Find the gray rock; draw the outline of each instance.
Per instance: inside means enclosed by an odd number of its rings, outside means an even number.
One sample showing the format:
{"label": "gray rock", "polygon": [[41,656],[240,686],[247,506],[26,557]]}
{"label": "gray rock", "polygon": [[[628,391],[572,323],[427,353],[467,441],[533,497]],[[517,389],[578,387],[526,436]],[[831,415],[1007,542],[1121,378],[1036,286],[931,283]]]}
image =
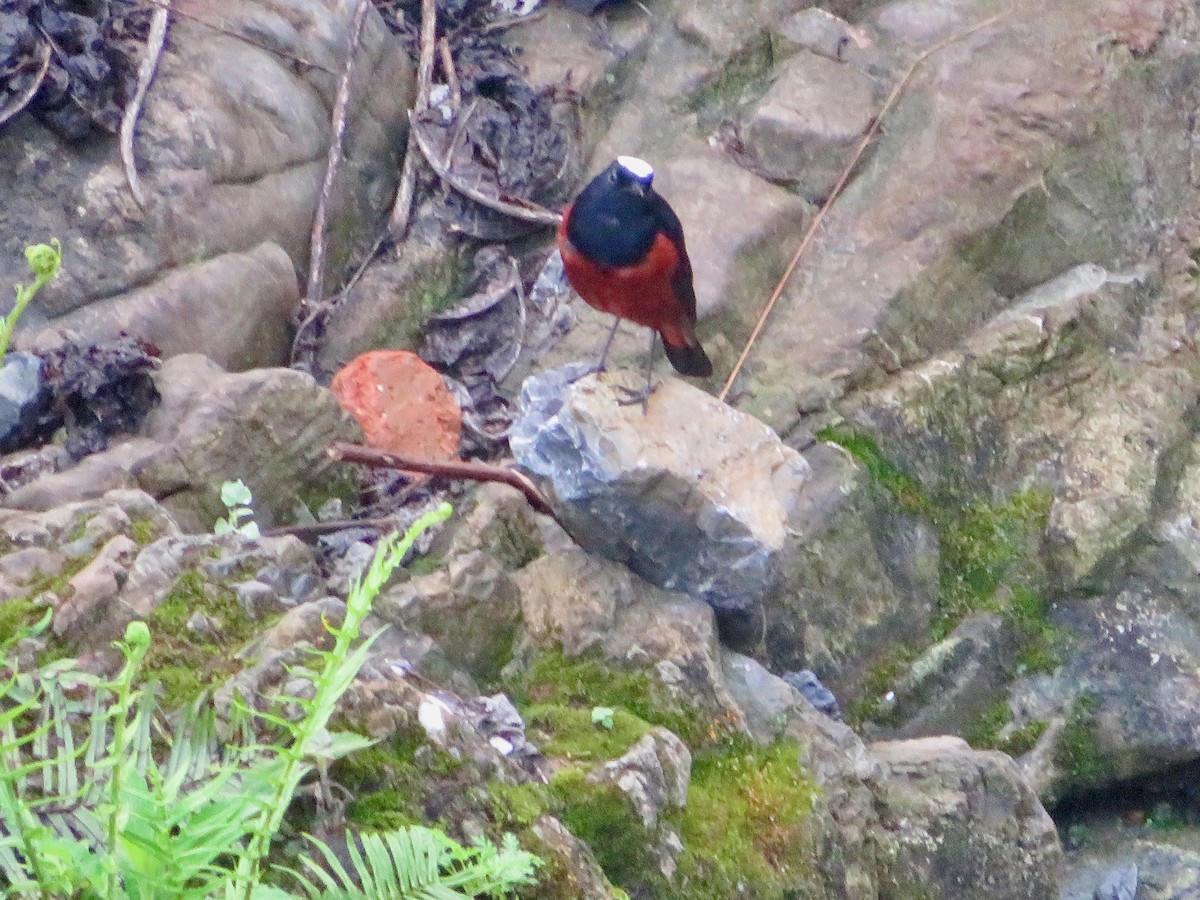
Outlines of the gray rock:
{"label": "gray rock", "polygon": [[[281,0],[256,0],[246,3],[223,2],[207,10],[223,24],[220,31],[183,16],[172,24],[170,41],[140,116],[135,150],[147,204],[139,207],[128,189],[115,138],[67,148],[24,115],[9,123],[0,137],[0,156],[9,161],[0,177],[6,215],[0,228],[0,283],[14,283],[29,234],[59,235],[65,263],[58,279],[40,294],[28,320],[62,316],[99,302],[97,309],[70,319],[78,326],[105,332],[127,325],[136,336],[142,323],[174,348],[201,348],[236,367],[279,361],[286,348],[285,323],[278,313],[297,297],[295,272],[307,268],[313,214],[324,168],[338,77],[345,65],[353,7],[344,3],[295,4]],[[357,247],[369,240],[392,200],[413,86],[412,66],[401,44],[372,9],[357,47],[351,95],[363,99],[349,108],[347,130],[353,136],[331,199],[330,281]],[[238,40],[238,34],[259,35],[260,41]],[[224,295],[215,289],[224,277]]]}
{"label": "gray rock", "polygon": [[136,489],[137,482],[134,472],[151,457],[162,450],[161,445],[151,439],[134,437],[111,445],[105,450],[87,456],[65,470],[48,472],[18,487],[0,499],[4,506],[23,510],[46,511],[82,499],[98,498],[112,490]]}
{"label": "gray rock", "polygon": [[795,184],[798,191],[810,201],[819,203],[830,193],[848,162],[852,150],[870,125],[876,111],[876,82],[866,71],[808,51],[801,51],[782,65],[780,75],[745,122],[742,133],[746,149],[769,176]]}
{"label": "gray rock", "polygon": [[609,662],[643,671],[654,681],[667,705],[694,710],[740,729],[742,716],[723,684],[719,643],[712,610],[703,602],[663,591],[639,579],[622,566],[575,550],[541,557],[513,576],[521,597],[523,622],[518,643],[518,659],[540,649],[558,649],[571,658],[594,653]]}
{"label": "gray rock", "polygon": [[614,376],[589,376],[575,382],[562,396],[545,387],[559,383],[554,374],[532,378],[522,392],[522,410],[509,439],[518,464],[541,480],[569,531],[581,546],[624,563],[650,582],[706,600],[719,612],[745,612],[755,609],[766,595],[775,576],[776,558],[786,543],[789,516],[809,475],[809,466],[799,454],[782,444],[768,428],[672,378],[653,393],[646,416],[637,405],[621,405]]}
{"label": "gray rock", "polygon": [[1137,865],[1131,865],[1109,873],[1094,894],[1094,900],[1134,900],[1137,893],[1139,879]]}
{"label": "gray rock", "polygon": [[823,685],[815,673],[806,669],[798,671],[784,673],[781,677],[784,682],[798,691],[819,711],[829,716],[836,721],[842,721],[843,715],[839,704],[833,693]]}
{"label": "gray rock", "polygon": [[0,558],[0,600],[10,600],[26,594],[26,586],[39,577],[57,575],[64,567],[68,558],[63,554],[43,547],[26,547],[6,554]]}
{"label": "gray rock", "polygon": [[1010,759],[999,751],[975,752],[958,738],[941,737],[872,744],[868,749],[884,764],[878,790],[879,814],[876,835],[887,849],[887,861],[881,861],[881,882],[905,886],[906,890],[938,897],[1056,898],[1062,851],[1054,824]]}
{"label": "gray rock", "polygon": [[61,637],[76,639],[86,632],[104,631],[113,615],[118,596],[139,549],[134,541],[122,534],[118,534],[106,543],[96,556],[69,580],[65,598],[56,608],[52,625],[55,633]]}
{"label": "gray rock", "polygon": [[255,520],[264,528],[291,519],[298,498],[315,508],[332,495],[353,493],[350,472],[330,462],[324,451],[331,442],[359,440],[359,429],[349,415],[342,410],[329,391],[318,386],[310,375],[287,369],[262,369],[208,378],[202,391],[188,399],[184,415],[165,414],[161,421],[175,423],[168,438],[166,424],[158,432],[164,448],[141,466],[136,475],[141,488],[159,497],[182,525],[196,532],[210,532],[216,520],[227,514],[219,495],[221,483],[241,478],[253,492]]}
{"label": "gray rock", "polygon": [[480,551],[473,551],[448,559],[446,570],[415,578],[386,590],[376,599],[375,610],[384,620],[417,630],[433,638],[452,663],[483,681],[491,681],[512,656],[512,649],[521,615],[521,600],[510,577],[502,571],[498,562]]}
{"label": "gray rock", "polygon": [[1122,779],[1143,776],[1200,757],[1200,623],[1170,606],[1169,599],[1133,582],[1113,596],[1092,601],[1082,608],[1064,608],[1064,620],[1075,634],[1069,659],[1055,673],[1018,680],[1011,689],[1011,704],[1026,720],[1063,723],[1062,728],[1048,729],[1041,739],[1054,749],[1045,755],[1035,754],[1027,770],[1031,781],[1045,797],[1081,792]]}
{"label": "gray rock", "polygon": [[799,12],[783,20],[778,27],[779,33],[789,41],[812,52],[834,60],[853,60],[871,45],[871,40],[863,30],[821,8],[813,7]]}
{"label": "gray rock", "polygon": [[1184,828],[1180,834],[1170,837],[1119,840],[1114,846],[1110,842],[1094,850],[1090,849],[1071,854],[1068,858],[1059,900],[1187,900],[1200,895],[1200,855],[1194,849],[1194,831]]}
{"label": "gray rock", "polygon": [[39,420],[48,410],[48,393],[43,384],[41,358],[30,354],[13,352],[6,354],[0,367],[0,452],[8,452],[25,446]]}
{"label": "gray rock", "polygon": [[115,338],[124,333],[133,334],[155,346],[164,357],[187,353],[203,353],[232,371],[287,363],[291,347],[291,330],[287,323],[301,296],[293,262],[279,245],[270,242],[170,270],[155,282],[111,298],[97,298],[88,305],[54,319],[50,327],[21,335],[20,346],[43,352],[53,349],[77,335],[86,335],[89,342]]}

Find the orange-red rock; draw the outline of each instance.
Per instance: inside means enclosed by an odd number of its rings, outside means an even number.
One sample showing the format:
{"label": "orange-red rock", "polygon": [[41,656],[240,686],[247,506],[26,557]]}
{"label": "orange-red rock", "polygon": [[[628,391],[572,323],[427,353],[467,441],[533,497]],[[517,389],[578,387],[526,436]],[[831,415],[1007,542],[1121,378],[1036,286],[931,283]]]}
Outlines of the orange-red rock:
{"label": "orange-red rock", "polygon": [[405,351],[380,350],[362,354],[338,372],[332,381],[331,389],[341,406],[360,423],[367,446],[383,451],[430,459],[452,459],[458,456],[461,434],[461,410],[437,372],[413,353]]}

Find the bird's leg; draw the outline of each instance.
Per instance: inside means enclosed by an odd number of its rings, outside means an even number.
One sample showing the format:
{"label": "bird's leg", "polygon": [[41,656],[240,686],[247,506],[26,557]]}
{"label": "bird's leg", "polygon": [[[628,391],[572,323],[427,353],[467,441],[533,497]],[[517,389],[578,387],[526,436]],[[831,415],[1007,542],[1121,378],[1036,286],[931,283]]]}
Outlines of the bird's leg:
{"label": "bird's leg", "polygon": [[618,401],[620,405],[630,405],[641,402],[644,416],[648,413],[648,400],[654,389],[652,382],[652,376],[655,360],[655,354],[657,347],[658,333],[651,328],[651,334],[646,373],[646,383],[643,389],[639,391],[620,386],[619,389],[627,395],[626,399]]}
{"label": "bird's leg", "polygon": [[614,315],[614,321],[611,329],[603,346],[599,361],[596,366],[592,371],[597,373],[606,371],[606,360],[621,323],[620,317]]}

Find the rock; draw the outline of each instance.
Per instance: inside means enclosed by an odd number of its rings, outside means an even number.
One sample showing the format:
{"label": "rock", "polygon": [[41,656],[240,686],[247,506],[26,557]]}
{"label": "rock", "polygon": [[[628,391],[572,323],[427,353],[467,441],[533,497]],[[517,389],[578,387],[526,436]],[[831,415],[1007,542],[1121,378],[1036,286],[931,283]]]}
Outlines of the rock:
{"label": "rock", "polygon": [[51,326],[21,336],[19,345],[43,353],[61,345],[73,334],[87,335],[89,341],[111,340],[129,332],[153,345],[164,356],[202,352],[225,368],[238,371],[265,366],[286,364],[292,347],[288,321],[299,301],[299,287],[292,261],[278,244],[268,242],[171,270],[150,285],[134,288],[112,298],[98,298],[84,307],[55,318]]}
{"label": "rock", "polygon": [[522,391],[522,412],[509,439],[518,464],[542,481],[560,517],[579,545],[624,563],[650,582],[706,600],[718,611],[744,613],[761,605],[775,575],[776,558],[787,540],[788,519],[809,476],[809,464],[760,423],[733,413],[729,408],[675,379],[667,380],[652,394],[646,416],[638,406],[621,405],[613,376],[589,376],[574,382],[563,395],[557,392],[562,374],[551,373],[529,380]]}
{"label": "rock", "polygon": [[255,519],[263,529],[281,521],[292,521],[298,501],[316,509],[331,496],[352,496],[351,475],[330,462],[323,451],[332,442],[357,440],[358,429],[329,392],[304,373],[283,369],[264,369],[209,378],[201,391],[186,400],[185,414],[164,414],[163,420],[175,423],[169,436],[161,430],[159,438],[165,447],[137,470],[138,484],[158,497],[184,527],[197,532],[210,532],[215,521],[227,513],[219,498],[221,483],[241,478],[253,492]]}
{"label": "rock", "polygon": [[139,548],[136,542],[124,535],[117,535],[111,539],[89,563],[69,580],[67,597],[56,607],[53,622],[54,633],[62,637],[77,637],[82,631],[96,629],[112,615],[111,607],[115,602]]}
{"label": "rock", "polygon": [[994,704],[1008,682],[1013,640],[1006,632],[1002,618],[995,614],[981,613],[967,618],[958,624],[948,637],[932,645],[913,662],[906,673],[893,686],[892,715],[903,724],[897,733],[906,737],[932,736],[943,734],[966,734],[977,721],[986,708]]}
{"label": "rock", "polygon": [[10,552],[0,557],[0,602],[15,599],[27,594],[31,583],[42,578],[55,576],[63,570],[67,560],[63,554],[41,547],[28,547]]}
{"label": "rock", "polygon": [[12,352],[5,355],[0,370],[0,453],[24,448],[47,412],[48,393],[45,388],[42,376],[42,362],[40,358],[31,354]]}
{"label": "rock", "polygon": [[1044,796],[1054,798],[1079,794],[1115,781],[1149,774],[1200,758],[1198,707],[1200,703],[1200,626],[1194,618],[1172,607],[1168,598],[1133,580],[1113,596],[1093,600],[1083,607],[1063,606],[1061,619],[1073,632],[1070,656],[1062,667],[1049,674],[1021,679],[1011,688],[1011,704],[1024,721],[1058,723],[1058,728],[1047,728],[1042,738],[1050,752],[1032,757],[1026,767],[1030,780]]}
{"label": "rock", "polygon": [[1170,839],[1145,838],[1125,840],[1114,847],[1103,847],[1069,855],[1059,900],[1180,900],[1185,900],[1200,891],[1200,855],[1188,846],[1178,846]]}
{"label": "rock", "polygon": [[121,534],[143,542],[178,534],[178,526],[153,498],[139,490],[113,490],[99,498],[66,504],[45,512],[29,512],[0,509],[0,534],[15,546],[44,548],[63,553],[70,559],[89,557],[100,546],[116,535]]}
{"label": "rock", "polygon": [[495,560],[477,550],[449,558],[444,570],[421,576],[387,589],[378,597],[374,609],[386,621],[414,629],[432,637],[453,664],[486,683],[494,680],[499,671],[512,657],[512,649],[521,615],[521,601],[511,579]]}
{"label": "rock", "polygon": [[663,728],[653,728],[620,757],[596,768],[587,778],[592,783],[613,785],[625,795],[655,848],[656,866],[665,877],[671,878],[676,871],[678,853],[684,849],[677,832],[667,820],[671,813],[683,809],[687,801],[692,756],[685,744],[673,733]]}
{"label": "rock", "polygon": [[[353,7],[324,0],[299,7],[279,0],[223,1],[204,8],[223,25],[219,31],[190,18],[172,22],[170,39],[140,118],[135,150],[147,203],[140,207],[129,192],[115,137],[66,148],[25,115],[7,124],[0,141],[0,156],[9,161],[0,180],[9,226],[0,232],[0,282],[13,283],[21,249],[31,234],[58,235],[63,241],[62,275],[38,296],[36,314],[54,318],[104,300],[91,322],[108,329],[140,310],[188,348],[203,347],[232,365],[279,361],[284,348],[284,321],[264,322],[296,299],[295,276],[286,269],[307,269],[312,221],[328,148],[331,111],[350,41]],[[330,201],[330,281],[336,280],[356,247],[366,243],[391,204],[413,88],[413,68],[402,45],[372,9],[357,46],[350,96],[364,98],[348,110],[347,133],[353,134]],[[168,308],[197,314],[184,323],[164,324]],[[120,295],[148,284],[157,298],[124,299]],[[223,298],[212,294],[216,279],[228,276]],[[265,36],[265,45],[237,38],[246,34]],[[174,307],[170,294],[189,301]],[[266,308],[247,310],[252,299]]]}
{"label": "rock", "polygon": [[162,451],[162,446],[152,439],[135,437],[117,443],[102,451],[87,456],[66,470],[46,474],[19,487],[0,498],[0,505],[16,509],[47,511],[76,500],[98,498],[114,490],[137,488],[137,479],[134,473],[148,460]]}
{"label": "rock", "polygon": [[575,836],[555,817],[545,814],[537,819],[530,828],[534,840],[535,852],[544,859],[563,868],[569,873],[566,880],[574,889],[579,900],[613,900],[620,895],[609,883],[587,844]]}
{"label": "rock", "polygon": [[869,749],[885,767],[879,788],[880,809],[876,837],[885,841],[889,858],[882,866],[881,881],[938,897],[1001,897],[1056,898],[1062,852],[1054,824],[1007,755],[992,751],[976,752],[958,738],[944,737],[872,744]]}
{"label": "rock", "polygon": [[873,42],[863,30],[821,8],[813,7],[798,12],[782,21],[778,27],[779,33],[789,41],[812,52],[833,60],[852,60],[870,47]]}
{"label": "rock", "polygon": [[814,672],[806,669],[795,672],[785,672],[781,677],[784,682],[795,689],[819,711],[829,716],[836,721],[842,721],[843,715],[836,698],[832,692],[824,686]]}
{"label": "rock", "polygon": [[574,550],[541,557],[512,576],[521,596],[523,625],[518,639],[518,659],[526,659],[539,650],[556,649],[570,659],[597,655],[605,661],[648,673],[667,708],[690,709],[709,719],[741,730],[741,715],[722,683],[720,651],[712,610],[704,603],[654,588],[617,564]]}
{"label": "rock", "polygon": [[1134,900],[1138,887],[1138,870],[1136,865],[1131,865],[1109,873],[1094,894],[1095,900]]}
{"label": "rock", "polygon": [[463,414],[439,374],[414,354],[403,351],[374,351],[359,356],[335,375],[330,388],[342,407],[355,418],[362,429],[367,446],[382,451],[431,460],[458,459]]}
{"label": "rock", "polygon": [[802,51],[781,66],[782,72],[745,123],[742,134],[746,149],[767,174],[775,179],[789,181],[809,202],[818,203],[828,196],[849,161],[851,153],[871,123],[877,109],[876,82],[866,71],[811,52]]}

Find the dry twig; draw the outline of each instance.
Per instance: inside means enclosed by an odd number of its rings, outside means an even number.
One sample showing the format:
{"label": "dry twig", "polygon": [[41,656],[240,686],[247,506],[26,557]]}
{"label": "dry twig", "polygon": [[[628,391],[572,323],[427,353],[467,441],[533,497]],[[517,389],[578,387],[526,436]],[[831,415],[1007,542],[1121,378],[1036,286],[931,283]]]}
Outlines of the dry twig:
{"label": "dry twig", "polygon": [[341,162],[351,81],[357,49],[367,13],[373,8],[370,0],[359,0],[354,16],[346,61],[340,79],[332,116],[330,145],[328,150],[325,172],[312,226],[309,275],[304,305],[310,305],[322,300],[325,253],[325,227],[337,172]]}
{"label": "dry twig", "polygon": [[139,66],[137,83],[134,95],[125,108],[121,123],[119,145],[125,173],[134,199],[140,207],[145,207],[146,199],[137,173],[134,146],[135,130],[145,97],[156,73],[166,42],[170,13],[170,0],[163,0],[162,5],[157,5],[152,17],[144,55]]}
{"label": "dry twig", "polygon": [[522,493],[532,508],[559,521],[548,501],[528,477],[516,470],[508,467],[476,462],[452,461],[440,461],[413,458],[371,449],[359,445],[339,442],[330,446],[326,452],[334,461],[345,461],[376,467],[483,482],[495,482],[509,485]]}
{"label": "dry twig", "polygon": [[443,37],[438,42],[439,56],[450,94],[449,99],[450,108],[456,115],[461,106],[462,100],[461,87],[457,76],[450,44],[447,38]]}
{"label": "dry twig", "polygon": [[[387,236],[394,240],[400,240],[407,231],[415,192],[416,176],[416,157],[412,115],[410,111],[409,132],[400,182],[387,227]],[[419,113],[429,107],[435,58],[437,21],[435,0],[422,0],[422,17],[420,37],[417,94],[413,109]]]}
{"label": "dry twig", "polygon": [[[269,45],[245,34],[223,26],[203,17],[176,7],[170,10],[173,15],[189,19],[213,31],[233,37],[245,43],[303,66],[322,71],[332,75],[338,74],[325,66],[302,57],[297,56]],[[148,0],[152,5],[163,8],[170,6],[172,0]]]}
{"label": "dry twig", "polygon": [[12,97],[7,105],[0,109],[0,124],[4,123],[21,111],[30,103],[40,88],[47,74],[52,56],[52,50],[49,42],[42,42],[41,47],[42,58],[37,73],[27,88],[21,93]]}
{"label": "dry twig", "polygon": [[798,263],[809,246],[828,212],[841,193],[853,170],[881,126],[884,118],[892,108],[918,68],[930,57],[943,49],[1000,20],[1005,12],[991,17],[949,37],[919,54],[892,89],[849,159],[833,189],[805,232],[795,253],[776,285],[722,389],[718,395],[719,400],[724,401],[746,360],[766,321],[783,291]]}
{"label": "dry twig", "polygon": [[479,204],[523,221],[544,225],[557,226],[561,220],[561,214],[527,201],[507,200],[490,195],[468,183],[437,159],[437,154],[417,122],[410,116],[410,133],[414,138],[424,158],[434,172],[453,189]]}

